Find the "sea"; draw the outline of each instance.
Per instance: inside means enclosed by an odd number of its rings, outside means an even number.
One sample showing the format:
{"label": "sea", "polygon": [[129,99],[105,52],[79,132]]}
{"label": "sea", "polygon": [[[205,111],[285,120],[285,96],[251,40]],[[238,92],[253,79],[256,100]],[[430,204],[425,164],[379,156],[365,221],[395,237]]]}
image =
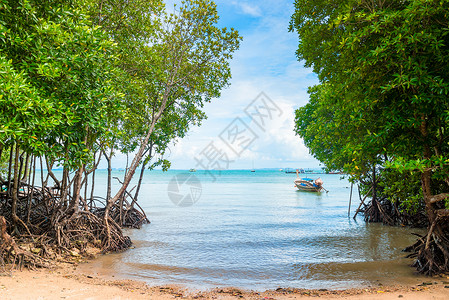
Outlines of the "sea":
{"label": "sea", "polygon": [[[104,255],[87,264],[80,266],[81,271],[100,274],[116,278],[141,280],[151,285],[174,284],[196,289],[205,289],[230,286],[259,291],[278,288],[339,289],[397,284],[413,284],[424,280],[410,267],[411,261],[402,250],[415,242],[416,238],[412,233],[423,234],[422,230],[404,227],[395,227],[365,223],[362,214],[353,219],[355,211],[361,202],[355,185],[350,206],[351,185],[343,175],[311,173],[306,176],[314,179],[321,177],[327,192],[315,193],[298,191],[293,182],[297,175],[277,170],[235,170],[209,171],[199,170],[195,172],[171,170],[167,172],[156,170],[145,172],[138,201],[151,222],[140,229],[124,230],[133,242],[133,248],[121,253]],[[96,194],[104,195],[106,186],[106,171],[97,171],[96,184]],[[116,170],[112,176],[122,178],[125,172]],[[119,188],[118,180],[113,181],[113,191]],[[134,187],[137,181],[136,177],[130,187]]]}

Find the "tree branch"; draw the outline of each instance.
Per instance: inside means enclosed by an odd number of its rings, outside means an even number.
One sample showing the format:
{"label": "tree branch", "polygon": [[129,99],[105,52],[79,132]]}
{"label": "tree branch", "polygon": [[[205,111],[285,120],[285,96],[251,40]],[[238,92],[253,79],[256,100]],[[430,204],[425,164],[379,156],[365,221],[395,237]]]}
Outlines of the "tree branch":
{"label": "tree branch", "polygon": [[430,198],[430,203],[434,204],[438,202],[442,201],[448,198],[449,197],[449,193],[441,193],[443,194],[439,194],[434,196]]}

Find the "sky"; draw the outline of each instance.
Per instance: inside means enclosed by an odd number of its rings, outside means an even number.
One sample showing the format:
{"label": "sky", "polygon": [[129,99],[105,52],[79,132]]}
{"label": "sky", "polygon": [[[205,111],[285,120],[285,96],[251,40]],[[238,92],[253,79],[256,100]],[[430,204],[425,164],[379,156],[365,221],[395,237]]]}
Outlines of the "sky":
{"label": "sky", "polygon": [[[232,76],[231,85],[223,91],[221,97],[205,105],[204,109],[208,117],[201,126],[192,128],[188,135],[171,146],[164,158],[171,160],[171,169],[196,169],[305,168],[319,168],[319,162],[312,157],[300,138],[294,134],[294,110],[308,102],[307,88],[318,83],[318,79],[311,69],[305,68],[303,62],[299,62],[295,55],[298,43],[297,35],[287,30],[293,10],[293,0],[249,0],[245,1],[215,0],[220,18],[219,26],[237,29],[243,38],[240,48],[234,55],[231,65]],[[116,164],[123,165],[123,157],[118,157]],[[167,5],[177,2],[172,0]]]}

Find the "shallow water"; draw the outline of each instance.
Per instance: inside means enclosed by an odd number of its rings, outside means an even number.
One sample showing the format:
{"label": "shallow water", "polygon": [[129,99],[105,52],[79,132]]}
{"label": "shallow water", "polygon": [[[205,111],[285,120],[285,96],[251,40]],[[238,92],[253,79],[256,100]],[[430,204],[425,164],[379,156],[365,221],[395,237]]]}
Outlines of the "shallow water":
{"label": "shallow water", "polygon": [[[177,191],[170,181],[182,171],[152,171],[145,174],[139,201],[152,223],[139,230],[127,230],[136,247],[123,253],[104,256],[80,268],[89,271],[146,281],[151,284],[178,284],[198,288],[208,288],[218,286],[235,286],[248,289],[262,290],[280,287],[315,288],[339,288],[358,287],[377,284],[414,283],[423,279],[414,275],[410,263],[401,250],[416,240],[411,234],[420,230],[385,226],[378,224],[365,224],[362,218],[353,221],[352,216],[359,203],[355,190],[350,218],[348,218],[348,208],[350,184],[339,175],[320,174],[308,176],[314,178],[321,176],[329,193],[311,193],[297,191],[293,183],[296,175],[275,171],[230,171],[214,172],[215,180],[207,172],[185,173],[187,177],[193,175],[199,180],[190,185],[185,184]],[[173,194],[185,195],[191,193],[201,196],[193,206],[185,207],[176,206],[172,200],[179,204],[181,198],[174,198]],[[106,173],[101,173],[96,182],[101,182]],[[99,192],[105,187],[98,185]],[[188,199],[182,203],[197,199]]]}

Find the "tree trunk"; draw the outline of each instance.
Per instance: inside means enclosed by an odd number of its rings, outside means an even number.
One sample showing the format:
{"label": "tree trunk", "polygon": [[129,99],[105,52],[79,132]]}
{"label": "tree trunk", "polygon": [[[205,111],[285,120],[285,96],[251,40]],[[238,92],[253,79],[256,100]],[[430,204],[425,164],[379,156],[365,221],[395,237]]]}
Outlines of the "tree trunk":
{"label": "tree trunk", "polygon": [[[60,181],[58,179],[54,174],[52,171],[52,166],[53,168],[54,161],[50,162],[49,162],[47,158],[45,158],[47,169],[47,177],[45,181],[44,181],[42,185],[45,186],[47,186],[48,181],[49,177],[51,177],[55,183],[56,186],[60,189],[62,189],[62,185]],[[41,169],[42,171],[42,168]]]}
{"label": "tree trunk", "polygon": [[[30,222],[30,218],[32,201],[34,194],[35,177],[36,163],[36,156],[33,157],[32,166],[32,171],[30,171],[30,175],[31,173],[33,174],[32,177],[30,184],[31,188],[31,192],[28,198],[27,209],[27,224],[31,223]],[[43,192],[43,189],[42,190]]]}
{"label": "tree trunk", "polygon": [[85,167],[84,163],[77,171],[75,177],[73,192],[73,198],[70,205],[72,210],[73,210],[74,214],[78,213],[80,201],[81,184],[84,171]]}
{"label": "tree trunk", "polygon": [[134,201],[137,201],[140,190],[141,185],[142,183],[144,172],[146,167],[146,163],[144,162],[143,161],[138,183],[134,197],[133,202],[134,204]]}
{"label": "tree trunk", "polygon": [[94,195],[95,181],[96,172],[96,168],[95,168],[92,175],[92,183],[90,199],[91,203],[90,201],[90,210],[94,209],[93,208]]}
{"label": "tree trunk", "polygon": [[107,155],[105,151],[103,151],[103,154],[105,158],[107,161],[108,166],[107,171],[108,171],[107,186],[107,193],[106,198],[108,201],[111,197],[112,183],[112,161],[111,163],[113,152],[113,147],[111,147],[109,156]]}
{"label": "tree trunk", "polygon": [[23,151],[21,155],[20,153],[19,160],[19,170],[18,175],[19,181],[22,177],[21,176],[24,163],[23,159],[23,155],[26,153],[24,152]]}
{"label": "tree trunk", "polygon": [[10,197],[12,196],[12,188],[11,190],[12,184],[12,169],[14,153],[14,145],[16,144],[12,144],[10,148],[9,166],[8,169],[8,183],[7,192]]}
{"label": "tree trunk", "polygon": [[142,167],[139,178],[138,184],[136,190],[135,195],[132,202],[131,206],[133,207],[134,203],[135,202],[137,201],[140,190],[140,189],[142,182],[144,173],[147,163],[151,160],[153,147],[153,143],[150,143],[149,148],[149,153],[146,159],[145,158],[142,164]]}
{"label": "tree trunk", "polygon": [[[431,170],[425,170],[421,176],[421,182],[424,201],[425,202],[426,212],[429,219],[429,226],[433,226],[432,225],[435,220],[436,216],[435,208],[431,202],[432,195],[433,196],[432,192],[431,183]],[[420,129],[423,141],[424,147],[423,159],[430,159],[432,155],[430,147],[427,141],[428,137],[428,131],[426,117],[423,115]]]}
{"label": "tree trunk", "polygon": [[149,142],[151,135],[153,132],[156,124],[162,115],[165,110],[168,101],[168,97],[170,92],[170,88],[167,88],[163,98],[161,106],[158,112],[155,117],[154,117],[145,137],[142,141],[138,151],[134,158],[128,171],[121,187],[114,197],[108,200],[106,207],[105,214],[105,218],[107,218],[110,209],[114,203],[116,203],[119,198],[123,195],[135,173],[136,170],[142,160],[146,148]]}
{"label": "tree trunk", "polygon": [[61,200],[63,204],[63,207],[67,208],[68,206],[67,198],[69,191],[70,186],[69,179],[69,169],[65,166],[64,165],[63,171],[63,175],[61,188],[60,192]]}
{"label": "tree trunk", "polygon": [[106,249],[110,248],[110,235],[111,237],[109,222],[109,213],[112,207],[124,193],[129,185],[131,180],[133,177],[138,166],[139,166],[144,154],[152,133],[153,133],[155,126],[159,119],[162,115],[165,110],[168,100],[169,95],[171,90],[169,84],[167,89],[164,94],[162,101],[161,106],[158,112],[154,117],[145,137],[142,141],[138,151],[133,160],[131,164],[130,168],[125,177],[122,185],[119,190],[113,198],[107,199],[105,210],[104,219],[107,231],[107,242]]}
{"label": "tree trunk", "polygon": [[[413,265],[421,273],[428,275],[432,275],[449,271],[449,227],[447,219],[449,215],[444,214],[438,215],[437,204],[434,200],[431,183],[432,179],[432,170],[426,169],[421,175],[421,183],[425,208],[429,222],[429,226],[426,235],[420,239],[412,246],[405,250],[414,252],[408,257],[417,257]],[[432,155],[431,149],[427,140],[428,134],[426,117],[422,117],[421,131],[424,148],[423,159],[430,159]],[[445,199],[443,196],[441,199]]]}
{"label": "tree trunk", "polygon": [[[84,182],[83,180],[84,188],[84,210],[87,211],[88,211],[88,205],[87,200],[88,182],[89,174],[85,169],[84,174]],[[94,162],[95,160],[95,155],[94,157]]]}
{"label": "tree trunk", "polygon": [[30,156],[30,154],[28,153],[26,155],[25,164],[24,166],[25,168],[22,179],[24,182],[28,176],[29,172]]}
{"label": "tree trunk", "polygon": [[13,224],[14,230],[12,231],[17,231],[17,226],[18,218],[16,214],[17,212],[18,195],[19,189],[19,153],[20,149],[18,143],[16,143],[16,147],[14,161],[14,174],[13,181],[12,200],[11,213]]}
{"label": "tree trunk", "polygon": [[44,182],[43,167],[43,163],[41,155],[39,158],[40,162],[40,167],[41,171],[40,169],[41,177],[41,186],[44,191],[45,187]]}

